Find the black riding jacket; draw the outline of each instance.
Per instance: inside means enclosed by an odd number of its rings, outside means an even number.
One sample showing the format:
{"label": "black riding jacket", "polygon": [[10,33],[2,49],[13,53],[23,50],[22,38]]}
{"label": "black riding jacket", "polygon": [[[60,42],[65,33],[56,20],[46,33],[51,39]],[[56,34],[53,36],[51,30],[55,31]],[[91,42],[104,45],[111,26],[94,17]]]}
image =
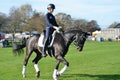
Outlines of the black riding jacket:
{"label": "black riding jacket", "polygon": [[54,16],[52,15],[54,14],[48,13],[47,13],[45,17],[46,23],[46,27],[50,27],[57,26],[59,25],[57,24]]}

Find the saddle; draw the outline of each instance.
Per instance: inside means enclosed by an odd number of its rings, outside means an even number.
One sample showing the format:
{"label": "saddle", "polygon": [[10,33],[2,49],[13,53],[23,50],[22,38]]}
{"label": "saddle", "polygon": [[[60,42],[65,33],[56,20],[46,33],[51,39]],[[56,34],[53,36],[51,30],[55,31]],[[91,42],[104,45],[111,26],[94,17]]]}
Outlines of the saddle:
{"label": "saddle", "polygon": [[[53,49],[52,51],[52,46],[55,38],[56,32],[55,30],[51,36],[49,36],[47,48],[48,54],[52,57],[53,54],[52,53]],[[40,47],[44,47],[44,43],[46,35],[45,37],[45,35],[46,31],[44,29],[40,36],[38,42],[38,46]]]}
{"label": "saddle", "polygon": [[[38,41],[38,46],[43,47],[44,47],[44,43],[46,35],[45,37],[45,35],[46,31],[44,30],[41,34]],[[55,30],[52,35],[49,37],[48,42],[48,47],[52,47],[54,40],[56,32]]]}

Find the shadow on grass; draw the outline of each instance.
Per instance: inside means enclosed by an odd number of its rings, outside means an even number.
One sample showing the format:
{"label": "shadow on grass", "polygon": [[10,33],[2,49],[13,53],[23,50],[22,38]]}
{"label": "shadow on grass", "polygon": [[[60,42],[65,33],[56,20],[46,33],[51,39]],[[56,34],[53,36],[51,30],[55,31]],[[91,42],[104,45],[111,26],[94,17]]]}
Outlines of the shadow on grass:
{"label": "shadow on grass", "polygon": [[61,77],[65,79],[65,78],[69,79],[68,78],[70,79],[72,78],[76,78],[76,77],[80,79],[84,77],[84,78],[88,77],[86,78],[90,78],[90,80],[93,80],[91,79],[96,80],[120,80],[120,74],[102,74],[104,75],[100,74],[93,75],[91,74],[66,74],[63,76]]}

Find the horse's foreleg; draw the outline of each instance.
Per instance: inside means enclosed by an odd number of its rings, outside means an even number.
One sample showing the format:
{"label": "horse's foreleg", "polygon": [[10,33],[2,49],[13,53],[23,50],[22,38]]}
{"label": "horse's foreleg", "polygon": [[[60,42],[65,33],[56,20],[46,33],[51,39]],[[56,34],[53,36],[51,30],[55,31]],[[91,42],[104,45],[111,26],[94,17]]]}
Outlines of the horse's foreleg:
{"label": "horse's foreleg", "polygon": [[65,58],[61,57],[59,57],[59,60],[64,63],[65,66],[56,74],[59,75],[59,76],[63,74],[69,66],[69,64]]}
{"label": "horse's foreleg", "polygon": [[54,80],[58,80],[58,76],[57,73],[58,75],[58,70],[60,62],[61,61],[57,60],[56,66],[53,73],[53,78]]}
{"label": "horse's foreleg", "polygon": [[[69,64],[64,57],[60,56],[59,56],[55,59],[57,59],[57,62],[56,67],[53,73],[53,78],[54,80],[58,80],[58,76],[62,75],[66,70],[68,68]],[[58,69],[60,62],[64,63],[65,66],[58,72]]]}
{"label": "horse's foreleg", "polygon": [[68,67],[66,64],[58,73],[59,76],[63,74],[66,70]]}

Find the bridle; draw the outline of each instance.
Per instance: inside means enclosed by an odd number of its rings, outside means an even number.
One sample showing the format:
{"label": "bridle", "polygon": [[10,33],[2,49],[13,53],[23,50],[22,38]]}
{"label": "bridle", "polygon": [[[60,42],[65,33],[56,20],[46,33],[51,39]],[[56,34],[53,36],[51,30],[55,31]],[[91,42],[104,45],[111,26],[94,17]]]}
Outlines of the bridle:
{"label": "bridle", "polygon": [[84,43],[83,43],[86,39],[86,37],[83,33],[82,35],[76,34],[76,36],[73,42],[74,42],[74,44],[78,47],[83,47],[84,45]]}

